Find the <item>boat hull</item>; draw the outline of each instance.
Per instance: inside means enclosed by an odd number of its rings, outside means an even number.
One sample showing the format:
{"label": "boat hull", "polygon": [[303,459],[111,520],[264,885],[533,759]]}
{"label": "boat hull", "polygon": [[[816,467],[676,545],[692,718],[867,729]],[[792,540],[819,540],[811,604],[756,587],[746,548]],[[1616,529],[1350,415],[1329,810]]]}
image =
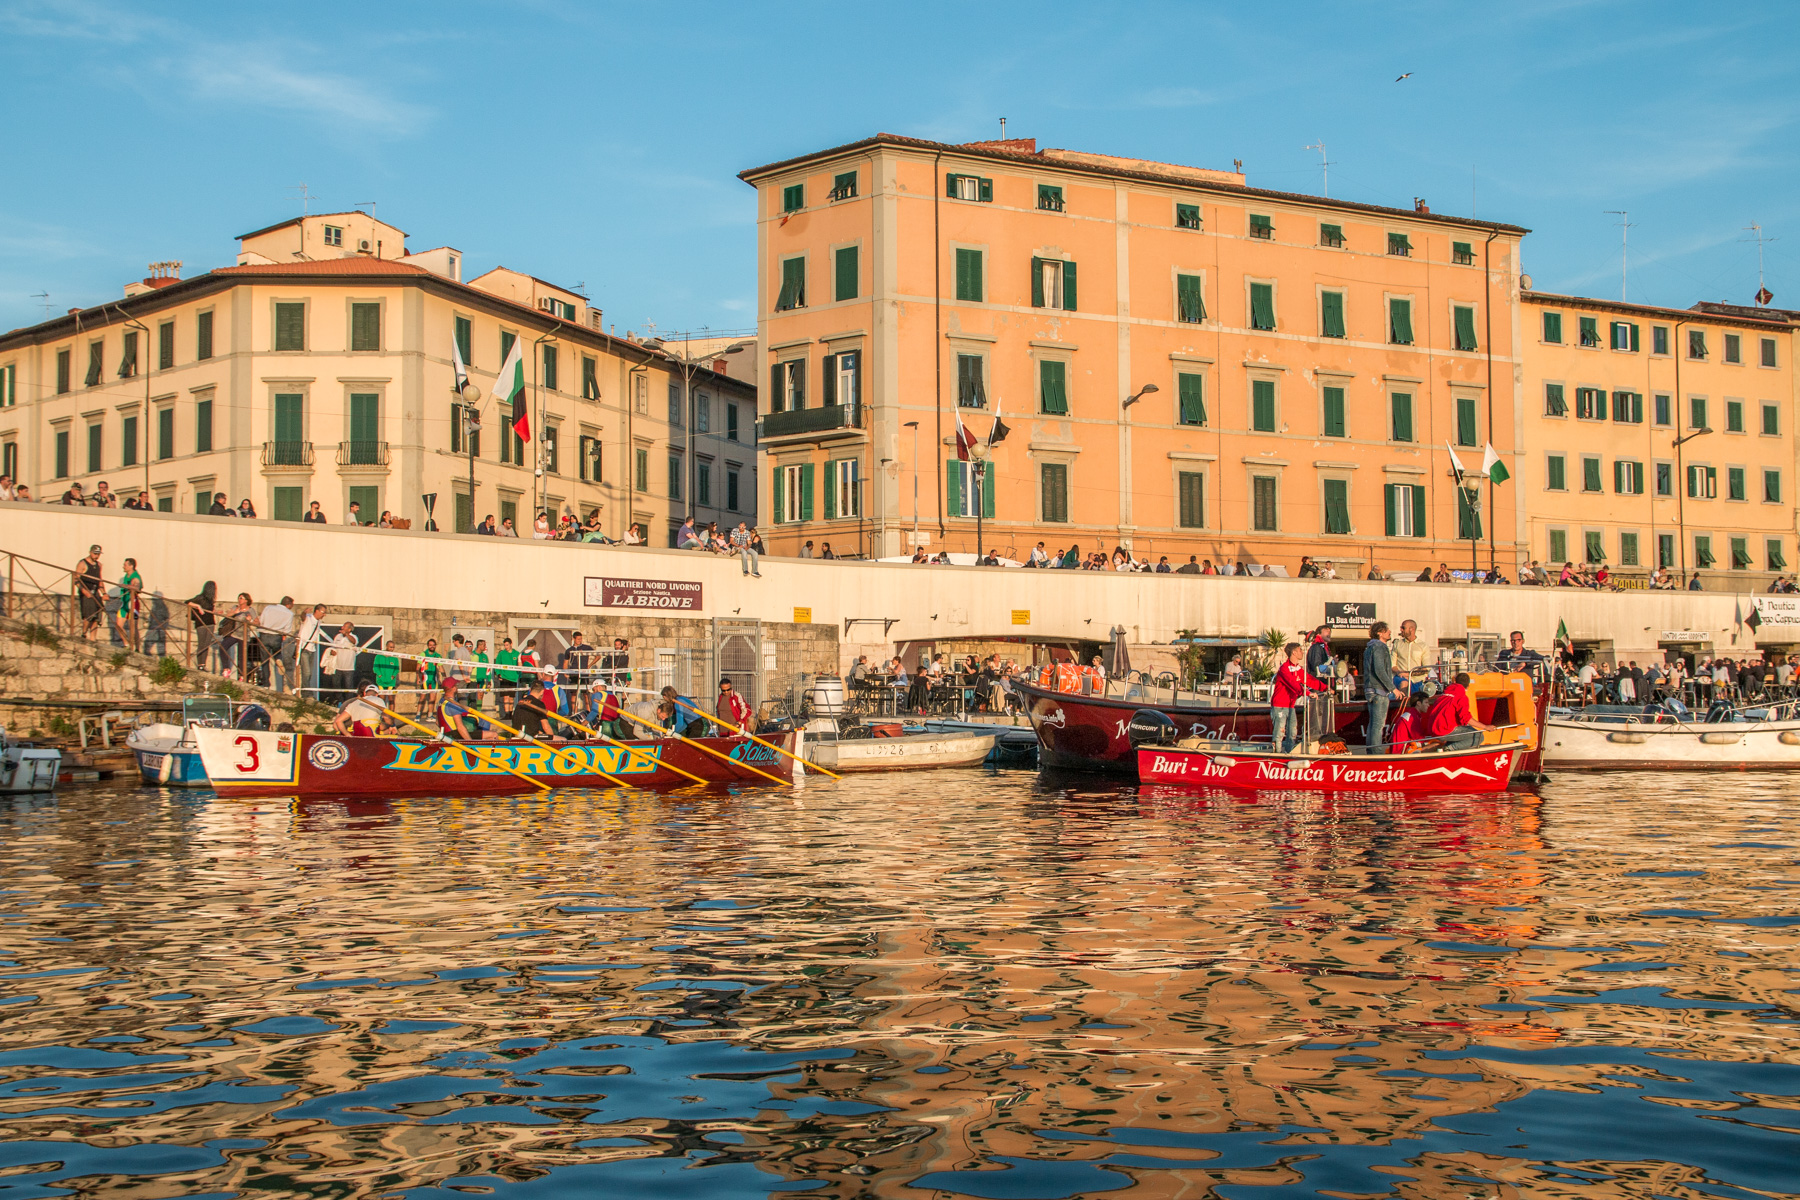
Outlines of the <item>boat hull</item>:
{"label": "boat hull", "polygon": [[209,786],[209,781],[197,748],[192,740],[184,739],[182,728],[171,724],[155,724],[134,731],[127,739],[127,746],[134,753],[142,781],[148,786],[194,788]]}
{"label": "boat hull", "polygon": [[1351,754],[1305,756],[1228,748],[1140,747],[1135,754],[1141,783],[1231,789],[1391,793],[1466,793],[1503,791],[1510,785],[1521,755],[1517,744],[1404,755],[1373,755]]}
{"label": "boat hull", "polygon": [[[465,743],[218,729],[193,730],[208,775],[220,795],[259,796],[326,795],[334,796],[503,795],[538,791],[531,780],[559,788],[615,786],[606,774],[635,787],[660,790],[697,786],[683,771],[718,786],[792,781],[793,759],[746,738],[709,738],[693,740],[725,756],[724,761],[692,745],[675,740],[630,742],[617,746],[593,743],[565,743],[550,749],[516,741]],[[792,732],[766,739],[782,750],[793,751]]]}
{"label": "boat hull", "polygon": [[1721,723],[1612,723],[1552,718],[1547,722],[1544,760],[1546,768],[1572,770],[1800,770],[1800,721]]}
{"label": "boat hull", "polygon": [[62,754],[58,749],[7,741],[0,748],[0,794],[20,795],[54,793],[61,773]]}
{"label": "boat hull", "polygon": [[994,749],[997,734],[947,733],[926,733],[889,737],[809,742],[809,760],[828,770],[836,772],[891,771],[953,767],[976,767],[984,764]]}

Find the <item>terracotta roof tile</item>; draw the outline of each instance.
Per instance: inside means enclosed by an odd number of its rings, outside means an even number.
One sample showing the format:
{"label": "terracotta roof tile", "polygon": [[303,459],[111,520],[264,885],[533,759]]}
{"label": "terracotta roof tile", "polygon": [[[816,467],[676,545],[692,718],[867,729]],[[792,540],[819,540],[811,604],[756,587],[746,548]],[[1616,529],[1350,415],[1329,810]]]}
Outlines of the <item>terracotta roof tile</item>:
{"label": "terracotta roof tile", "polygon": [[314,276],[371,275],[409,275],[432,274],[424,268],[398,261],[358,255],[339,259],[297,261],[288,263],[252,264],[216,268],[210,273],[222,275],[247,274]]}

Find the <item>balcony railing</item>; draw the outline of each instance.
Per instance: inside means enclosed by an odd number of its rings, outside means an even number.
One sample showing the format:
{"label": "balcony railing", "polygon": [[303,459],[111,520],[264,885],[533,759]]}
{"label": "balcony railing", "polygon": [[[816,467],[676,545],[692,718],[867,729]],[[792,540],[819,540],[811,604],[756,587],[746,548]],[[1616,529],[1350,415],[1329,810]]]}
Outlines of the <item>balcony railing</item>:
{"label": "balcony railing", "polygon": [[264,467],[289,468],[311,467],[314,462],[314,443],[302,441],[270,441],[262,444],[261,462]]}
{"label": "balcony railing", "polygon": [[384,441],[369,441],[351,440],[338,443],[337,460],[338,466],[387,466],[389,462],[389,444]]}
{"label": "balcony railing", "polygon": [[758,438],[767,438],[788,435],[862,429],[864,405],[832,405],[770,414],[758,422]]}

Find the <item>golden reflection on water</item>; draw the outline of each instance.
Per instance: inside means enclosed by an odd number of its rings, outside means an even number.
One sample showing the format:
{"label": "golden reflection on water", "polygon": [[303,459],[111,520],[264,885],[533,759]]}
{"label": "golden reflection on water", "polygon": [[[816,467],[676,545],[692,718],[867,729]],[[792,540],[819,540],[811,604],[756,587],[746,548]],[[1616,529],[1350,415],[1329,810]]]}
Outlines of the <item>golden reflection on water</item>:
{"label": "golden reflection on water", "polygon": [[1782,778],[1572,777],[1503,797],[1224,796],[1110,786],[1088,778],[936,771],[733,796],[598,792],[509,799],[249,803],[137,790],[87,791],[1,808],[0,1193],[8,1182],[150,1196],[242,1191],[353,1195],[436,1194],[445,1185],[534,1194],[759,1196],[796,1182],[823,1195],[1199,1196],[1224,1183],[1306,1195],[1800,1195],[1800,1081],[1795,1029],[1800,840]]}

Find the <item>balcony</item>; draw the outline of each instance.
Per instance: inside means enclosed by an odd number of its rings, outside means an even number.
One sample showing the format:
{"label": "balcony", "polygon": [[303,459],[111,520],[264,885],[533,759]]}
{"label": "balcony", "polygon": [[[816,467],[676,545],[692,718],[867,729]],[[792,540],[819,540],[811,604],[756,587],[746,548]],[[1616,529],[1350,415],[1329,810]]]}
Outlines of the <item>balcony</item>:
{"label": "balcony", "polygon": [[865,405],[831,405],[770,414],[758,422],[757,435],[759,440],[807,435],[816,435],[822,440],[833,437],[850,436],[863,428]]}
{"label": "balcony", "polygon": [[351,440],[338,443],[337,462],[338,467],[352,467],[356,466],[385,467],[389,465],[389,444],[384,441],[371,441]]}
{"label": "balcony", "polygon": [[262,443],[261,464],[265,469],[278,470],[309,470],[314,464],[314,443],[302,441],[270,441]]}

